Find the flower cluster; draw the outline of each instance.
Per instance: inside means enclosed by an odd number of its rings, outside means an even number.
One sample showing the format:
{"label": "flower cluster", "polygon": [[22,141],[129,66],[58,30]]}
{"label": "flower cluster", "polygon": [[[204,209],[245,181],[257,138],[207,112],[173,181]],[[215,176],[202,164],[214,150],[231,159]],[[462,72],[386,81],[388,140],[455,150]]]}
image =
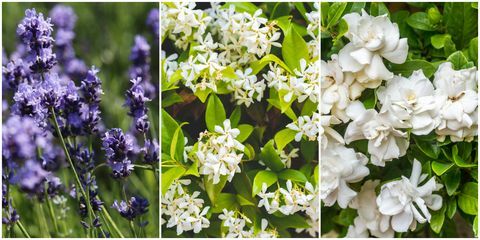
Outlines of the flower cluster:
{"label": "flower cluster", "polygon": [[[442,195],[433,193],[442,188],[431,172],[422,174],[422,164],[429,166],[438,153],[426,153],[427,159],[416,155],[417,151],[426,152],[418,141],[433,141],[425,144],[437,147],[457,142],[472,142],[477,135],[478,115],[477,78],[477,69],[471,65],[465,69],[448,62],[439,63],[436,70],[428,72],[420,67],[402,75],[393,67],[410,60],[407,38],[401,38],[399,26],[391,21],[388,15],[371,16],[363,8],[360,13],[348,13],[343,16],[340,24],[346,23],[348,30],[343,35],[348,42],[340,49],[331,52],[327,61],[321,60],[321,98],[320,103],[321,117],[321,126],[318,131],[321,136],[321,176],[320,197],[324,207],[332,207],[336,202],[341,209],[354,208],[358,214],[349,227],[346,237],[394,237],[395,232],[415,231],[418,223],[431,222],[433,211],[441,210],[443,204]],[[412,162],[412,172],[409,179],[402,175],[400,180],[375,179],[379,175],[391,179],[391,168]],[[289,128],[298,131],[295,140],[302,138],[302,129],[299,118],[298,125]],[[373,104],[364,99],[374,99]],[[439,172],[434,168],[435,173],[440,176]]]}
{"label": "flower cluster", "polygon": [[247,230],[244,229],[247,223],[252,223],[250,219],[241,216],[240,214],[233,211],[229,211],[226,209],[222,209],[223,213],[218,216],[223,222],[222,226],[228,228],[228,233],[222,237],[231,238],[276,238],[277,232],[273,229],[267,230],[268,222],[265,218],[261,220],[261,229],[256,234],[253,227]]}
{"label": "flower cluster", "polygon": [[197,151],[195,153],[195,157],[198,161],[199,173],[208,176],[208,179],[213,181],[214,184],[219,183],[221,177],[224,176],[231,182],[235,174],[241,171],[239,164],[243,158],[244,145],[239,142],[236,138],[240,132],[237,128],[231,128],[231,124],[229,118],[223,122],[223,126],[215,126],[215,132],[210,132],[206,131],[200,134],[198,141]]}
{"label": "flower cluster", "polygon": [[129,201],[128,202],[124,201],[122,201],[119,203],[115,200],[112,206],[114,208],[119,212],[121,216],[131,221],[137,217],[144,214],[148,212],[148,208],[149,204],[148,200],[140,197],[131,197]]}
{"label": "flower cluster", "polygon": [[[176,227],[177,236],[181,234],[185,231],[193,231],[196,233],[200,232],[204,228],[208,228],[210,224],[209,220],[205,217],[210,207],[208,206],[204,207],[204,200],[198,197],[201,192],[196,191],[191,194],[183,187],[191,184],[190,180],[185,179],[183,180],[175,180],[169,187],[165,194],[161,197],[162,209],[162,215],[168,216],[169,218],[166,222],[167,223],[166,228]],[[165,221],[162,217],[162,226]]]}

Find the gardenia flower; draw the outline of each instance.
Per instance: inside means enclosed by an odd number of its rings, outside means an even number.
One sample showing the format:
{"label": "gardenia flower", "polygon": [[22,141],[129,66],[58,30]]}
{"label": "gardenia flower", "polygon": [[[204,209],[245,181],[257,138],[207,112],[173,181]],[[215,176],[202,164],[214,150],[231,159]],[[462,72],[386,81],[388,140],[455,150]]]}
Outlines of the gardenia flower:
{"label": "gardenia flower", "polygon": [[349,207],[357,210],[358,216],[354,220],[354,225],[349,226],[346,238],[347,237],[369,237],[369,233],[374,236],[380,238],[390,238],[394,237],[394,232],[390,226],[390,217],[380,213],[377,206],[375,189],[379,184],[381,180],[368,180],[363,185],[360,192],[358,194],[350,203]]}
{"label": "gardenia flower", "polygon": [[343,72],[338,62],[338,56],[335,54],[331,56],[331,61],[326,62],[322,60],[321,65],[321,106],[322,114],[330,114],[346,123],[350,119],[346,114],[346,109],[351,101],[359,97],[364,88],[355,81],[353,74],[347,72]]}
{"label": "gardenia flower", "polygon": [[449,61],[441,64],[435,74],[433,83],[437,89],[437,94],[441,100],[442,106],[440,111],[441,121],[436,130],[437,137],[440,141],[444,141],[445,137],[449,135],[452,142],[467,141],[472,141],[477,134],[478,123],[477,92],[477,71],[475,67],[455,71]]}
{"label": "gardenia flower", "polygon": [[398,24],[392,23],[386,14],[381,16],[374,17],[370,15],[362,8],[362,15],[355,13],[346,14],[343,18],[348,23],[348,31],[345,35],[350,41],[339,53],[339,63],[343,71],[352,72],[356,74],[356,80],[366,88],[375,88],[379,86],[382,80],[388,80],[394,76],[385,66],[383,62],[383,57],[393,63],[398,64],[405,62],[408,52],[407,38],[400,39]]}
{"label": "gardenia flower", "polygon": [[360,101],[354,101],[347,109],[347,115],[354,121],[350,122],[346,130],[344,139],[347,144],[353,141],[364,139],[368,139],[368,151],[371,155],[371,163],[377,166],[385,166],[385,162],[390,161],[395,158],[398,158],[405,155],[409,143],[406,138],[407,134],[396,129],[384,113],[379,113],[374,109],[366,109]]}
{"label": "gardenia flower", "polygon": [[214,185],[215,184],[219,183],[221,176],[227,176],[228,181],[232,180],[236,172],[240,172],[241,170],[239,166],[243,156],[244,146],[236,138],[240,133],[239,129],[235,128],[231,128],[230,120],[226,119],[223,123],[223,128],[220,126],[215,126],[215,132],[210,132],[206,131],[201,133],[198,140],[198,148],[195,154],[199,162],[199,173],[203,175],[207,175],[209,180],[213,180]]}
{"label": "gardenia flower", "polygon": [[350,188],[346,183],[353,183],[361,181],[366,176],[369,174],[369,169],[365,166],[368,161],[367,157],[361,153],[356,153],[353,149],[347,148],[344,145],[337,142],[329,142],[326,148],[321,153],[321,159],[320,163],[321,175],[320,198],[325,204],[325,206],[332,206],[336,201],[341,208],[346,208],[351,200],[358,194]]}
{"label": "gardenia flower", "polygon": [[402,127],[406,124],[412,129],[412,133],[416,135],[427,135],[438,126],[440,120],[438,117],[439,111],[438,98],[435,97],[433,85],[428,78],[424,75],[422,70],[418,70],[413,72],[411,76],[407,78],[400,76],[395,76],[387,82],[386,87],[382,86],[378,89],[377,94],[378,98],[382,105],[380,113],[387,113],[393,124],[398,123]]}
{"label": "gardenia flower", "polygon": [[174,180],[161,200],[162,206],[162,215],[168,216],[166,228],[176,227],[177,236],[187,231],[192,231],[196,233],[200,232],[201,230],[210,226],[209,220],[205,217],[210,207],[204,207],[204,200],[199,198],[200,192],[196,191],[192,194],[190,194],[183,188],[192,182],[187,179],[183,180]]}
{"label": "gardenia flower", "polygon": [[439,210],[442,206],[442,197],[436,194],[432,194],[433,191],[437,191],[443,186],[440,184],[436,184],[435,177],[433,177],[421,186],[418,185],[427,178],[428,174],[421,174],[421,163],[414,159],[412,170],[412,173],[409,179],[403,176],[401,180],[389,182],[382,186],[380,193],[376,200],[380,213],[392,217],[391,222],[392,229],[398,232],[406,232],[410,226],[413,231],[416,227],[417,220],[420,223],[430,222],[431,215],[427,208],[427,207],[434,211]]}
{"label": "gardenia flower", "polygon": [[342,122],[336,118],[337,117],[326,115],[322,115],[321,118],[321,123],[319,131],[319,135],[321,136],[321,149],[325,149],[327,146],[329,142],[333,140],[342,144],[346,144],[342,136],[335,130],[331,127],[332,125],[339,124]]}

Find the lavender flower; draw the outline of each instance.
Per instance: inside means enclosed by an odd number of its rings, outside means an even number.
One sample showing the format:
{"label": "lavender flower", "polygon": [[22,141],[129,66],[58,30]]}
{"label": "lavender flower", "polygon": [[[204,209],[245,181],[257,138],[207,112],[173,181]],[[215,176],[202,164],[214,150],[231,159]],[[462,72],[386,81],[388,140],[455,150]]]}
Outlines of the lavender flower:
{"label": "lavender flower", "polygon": [[74,82],[70,80],[65,87],[65,93],[62,98],[60,108],[62,112],[61,127],[63,136],[73,136],[82,135],[83,131],[83,121],[81,117],[81,111],[82,104],[81,99],[78,93],[78,88],[76,87]]}
{"label": "lavender flower", "polygon": [[22,42],[28,46],[28,54],[27,59],[30,64],[30,68],[33,72],[38,73],[48,72],[56,63],[56,55],[53,53],[52,48],[54,40],[51,36],[53,30],[50,18],[45,19],[42,13],[37,14],[35,9],[27,9],[25,12],[25,16],[20,25],[18,25],[17,34],[20,38]]}
{"label": "lavender flower", "polygon": [[38,127],[32,118],[13,115],[6,122],[2,127],[2,152],[3,160],[7,162],[20,161],[25,161],[34,158],[36,155],[36,147],[44,148],[49,144],[51,139],[51,135],[47,135],[42,129]]}
{"label": "lavender flower", "polygon": [[88,71],[84,80],[82,80],[80,90],[83,96],[82,100],[83,104],[80,110],[84,128],[85,133],[89,134],[93,133],[98,132],[98,124],[101,119],[100,116],[99,104],[101,99],[100,98],[103,93],[101,86],[101,80],[97,76],[98,71],[93,65],[90,71]]}
{"label": "lavender flower", "polygon": [[44,187],[44,183],[46,179],[50,172],[45,171],[42,167],[37,161],[33,160],[27,160],[22,168],[19,169],[12,179],[12,183],[17,184],[21,190],[30,194],[39,194],[43,193]]}
{"label": "lavender flower", "polygon": [[154,139],[153,141],[149,139],[146,139],[145,142],[144,146],[142,149],[143,155],[143,159],[144,163],[149,164],[151,165],[159,162],[159,146],[156,140]]}
{"label": "lavender flower", "polygon": [[147,118],[148,109],[145,103],[152,100],[145,96],[144,88],[140,85],[141,83],[141,78],[131,79],[132,84],[131,88],[126,92],[126,100],[125,105],[129,107],[128,115],[134,118],[134,122],[137,130],[142,133],[146,132],[149,127],[148,116]]}
{"label": "lavender flower", "polygon": [[144,87],[145,95],[151,99],[155,98],[156,94],[156,90],[152,83],[150,82],[151,78],[150,71],[150,46],[144,37],[139,35],[135,36],[134,45],[131,51],[130,60],[132,61],[132,65],[129,71],[130,79],[134,79],[141,78],[141,85]]}
{"label": "lavender flower", "polygon": [[41,103],[41,99],[42,97],[40,92],[36,89],[30,85],[26,83],[21,83],[18,87],[17,91],[13,97],[14,103],[12,107],[12,113],[21,116],[26,116],[34,118],[36,123],[40,126],[45,126],[45,119],[47,116],[47,109],[45,109]]}
{"label": "lavender flower", "polygon": [[53,24],[54,24],[59,28],[65,29],[68,30],[73,30],[76,22],[77,21],[77,17],[75,13],[71,7],[59,4],[60,5],[57,5],[51,10],[49,15],[52,20]]}
{"label": "lavender flower", "polygon": [[116,199],[112,206],[115,209],[120,213],[120,215],[130,221],[131,221],[137,217],[148,212],[148,208],[149,204],[148,200],[138,196],[136,197],[131,197],[129,201],[127,202],[126,202],[122,200],[119,204]]}
{"label": "lavender flower", "polygon": [[151,29],[154,33],[155,37],[157,41],[155,42],[158,42],[159,36],[159,9],[155,8],[149,12],[146,23]]}
{"label": "lavender flower", "polygon": [[7,65],[2,68],[3,80],[7,89],[11,89],[15,92],[19,84],[24,83],[28,83],[31,81],[30,76],[30,70],[27,68],[25,66],[22,59],[16,59],[18,60],[13,60],[8,63],[7,64]]}
{"label": "lavender flower", "polygon": [[133,145],[132,140],[129,135],[124,135],[121,129],[117,128],[113,128],[105,133],[103,140],[103,148],[106,152],[107,162],[112,169],[114,178],[122,178],[126,177],[130,175],[133,169],[133,165],[129,159],[128,160],[129,155],[133,150]]}

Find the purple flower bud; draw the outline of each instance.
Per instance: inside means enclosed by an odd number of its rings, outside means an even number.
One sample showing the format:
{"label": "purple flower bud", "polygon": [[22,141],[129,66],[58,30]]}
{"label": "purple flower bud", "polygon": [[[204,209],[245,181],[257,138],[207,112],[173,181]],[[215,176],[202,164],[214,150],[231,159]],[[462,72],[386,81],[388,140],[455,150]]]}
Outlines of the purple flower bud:
{"label": "purple flower bud", "polygon": [[132,84],[131,88],[126,92],[126,100],[125,105],[129,107],[128,115],[134,118],[135,125],[137,130],[142,133],[148,131],[149,124],[147,115],[148,109],[145,103],[152,100],[145,96],[144,88],[140,85],[141,81],[141,78],[131,79]]}
{"label": "purple flower bud", "polygon": [[2,68],[3,80],[3,82],[6,83],[6,87],[13,90],[15,92],[19,84],[23,83],[27,83],[31,82],[30,69],[26,68],[21,58],[16,60],[12,60],[8,64]]}
{"label": "purple flower bud", "polygon": [[155,139],[153,141],[149,139],[147,139],[146,141],[145,139],[145,144],[143,148],[142,147],[143,157],[143,161],[147,164],[154,164],[159,162],[159,145]]}
{"label": "purple flower bud", "polygon": [[39,194],[43,192],[44,187],[44,183],[46,179],[50,172],[45,171],[42,167],[37,161],[33,160],[27,160],[22,168],[19,169],[14,177],[13,176],[12,182],[20,187],[21,190],[26,192],[30,194]]}
{"label": "purple flower bud", "polygon": [[131,198],[128,202],[128,203],[122,200],[119,204],[117,200],[115,200],[112,206],[112,208],[116,209],[120,214],[123,217],[130,221],[143,214],[147,213],[149,204],[148,200],[137,196],[138,197],[131,197]]}
{"label": "purple flower bud", "polygon": [[101,87],[101,81],[96,74],[100,71],[94,67],[96,66],[92,66],[92,68],[88,71],[84,80],[82,80],[80,90],[82,92],[83,96],[83,101],[88,104],[93,104],[91,103],[97,104],[100,102],[102,93],[103,95],[103,91]]}
{"label": "purple flower bud", "polygon": [[53,24],[54,24],[59,28],[71,30],[73,30],[74,27],[77,20],[77,17],[74,11],[71,7],[59,4],[58,4],[51,10],[49,15]]}
{"label": "purple flower bud", "polygon": [[114,178],[126,177],[130,175],[130,174],[133,169],[133,165],[128,158],[133,150],[133,141],[130,135],[125,135],[122,130],[117,128],[113,128],[105,133],[103,140],[103,145],[102,149],[106,150],[107,162],[112,169]]}
{"label": "purple flower bud", "polygon": [[159,9],[155,8],[150,11],[146,21],[147,25],[151,28],[157,40],[159,39]]}

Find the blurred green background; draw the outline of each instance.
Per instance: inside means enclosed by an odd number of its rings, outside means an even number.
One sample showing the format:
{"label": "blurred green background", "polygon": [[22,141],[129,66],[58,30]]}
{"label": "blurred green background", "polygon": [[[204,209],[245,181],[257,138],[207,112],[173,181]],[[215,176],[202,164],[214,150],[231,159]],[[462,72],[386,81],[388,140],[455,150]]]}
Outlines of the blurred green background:
{"label": "blurred green background", "polygon": [[[78,18],[74,29],[75,33],[74,46],[77,58],[82,59],[89,67],[94,65],[101,70],[99,74],[104,92],[101,103],[102,120],[106,128],[120,127],[125,131],[129,129],[132,120],[127,114],[128,109],[123,106],[125,99],[124,93],[130,86],[128,70],[131,65],[129,58],[135,35],[140,34],[146,38],[151,47],[151,66],[152,82],[158,89],[159,77],[159,47],[149,26],[145,25],[149,10],[159,7],[158,3],[60,3],[73,8]],[[22,221],[29,233],[35,237],[44,236],[46,228],[51,236],[64,237],[80,237],[85,236],[84,231],[79,222],[78,207],[76,201],[69,197],[67,207],[70,208],[63,223],[72,231],[65,235],[61,233],[54,233],[47,214],[47,226],[42,225],[40,206],[37,200],[30,199],[14,187],[11,192],[14,203],[14,207],[18,209]],[[150,203],[149,211],[142,219],[150,222],[145,229],[148,237],[158,237],[159,233],[159,190],[158,181],[152,171],[138,169],[125,182],[128,196],[140,195],[148,199]],[[16,33],[17,26],[21,21],[27,8],[34,8],[48,17],[49,11],[58,3],[2,3],[2,21],[3,47],[8,56],[15,50],[18,40]],[[104,167],[95,171],[99,188],[99,194],[112,218],[126,237],[131,237],[127,220],[123,219],[111,206],[114,199],[123,199],[121,189],[124,182],[113,180],[110,176],[110,170]],[[159,129],[159,96],[148,104],[153,117],[152,125],[157,133]],[[99,136],[94,142],[96,166],[104,161],[104,151],[100,149],[101,141]],[[56,174],[63,180],[68,179],[67,183],[73,183],[70,169],[64,168]],[[82,79],[73,79],[78,87]],[[23,236],[16,226],[17,237]],[[11,104],[11,96],[4,95]],[[56,215],[61,211],[56,207]],[[143,146],[142,139],[137,143]],[[46,214],[48,208],[43,206]],[[4,120],[9,116],[3,116]],[[68,196],[68,192],[63,195]]]}

